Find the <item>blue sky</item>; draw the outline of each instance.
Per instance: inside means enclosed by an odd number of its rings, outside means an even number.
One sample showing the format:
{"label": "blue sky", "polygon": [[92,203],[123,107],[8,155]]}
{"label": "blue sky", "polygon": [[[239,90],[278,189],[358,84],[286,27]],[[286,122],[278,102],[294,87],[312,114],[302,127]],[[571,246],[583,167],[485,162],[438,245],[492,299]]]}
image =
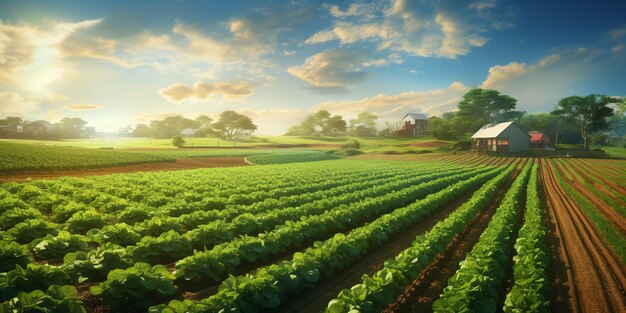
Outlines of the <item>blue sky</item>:
{"label": "blue sky", "polygon": [[463,94],[472,87],[495,88],[518,99],[518,109],[533,112],[549,112],[560,98],[575,94],[599,93],[620,96],[626,95],[626,1],[519,1],[492,0],[470,1],[189,1],[172,1],[0,1],[0,117],[19,115],[31,120],[42,118],[54,120],[64,116],[79,116],[102,131],[114,131],[120,127],[178,114],[193,118],[200,114],[215,116],[224,110],[232,109],[248,115],[259,125],[259,133],[277,134],[315,110],[325,109],[350,119],[364,110],[379,115],[382,121],[399,119],[407,112],[421,112],[434,115],[453,110]]}

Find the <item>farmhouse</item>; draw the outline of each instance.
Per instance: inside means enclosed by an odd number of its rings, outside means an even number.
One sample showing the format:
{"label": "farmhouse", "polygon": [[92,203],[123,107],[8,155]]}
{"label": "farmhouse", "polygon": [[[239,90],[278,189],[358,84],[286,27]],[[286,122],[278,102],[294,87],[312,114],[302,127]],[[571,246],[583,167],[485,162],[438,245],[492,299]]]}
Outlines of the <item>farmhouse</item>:
{"label": "farmhouse", "polygon": [[403,128],[400,132],[400,135],[409,136],[413,135],[424,134],[428,129],[428,118],[425,114],[413,113],[409,113],[404,116],[402,120],[403,124]]}
{"label": "farmhouse", "polygon": [[505,123],[492,124],[488,124],[480,128],[472,137],[472,150],[481,151],[491,151],[505,153],[512,152],[529,151],[529,140],[531,135],[512,122],[503,122]]}

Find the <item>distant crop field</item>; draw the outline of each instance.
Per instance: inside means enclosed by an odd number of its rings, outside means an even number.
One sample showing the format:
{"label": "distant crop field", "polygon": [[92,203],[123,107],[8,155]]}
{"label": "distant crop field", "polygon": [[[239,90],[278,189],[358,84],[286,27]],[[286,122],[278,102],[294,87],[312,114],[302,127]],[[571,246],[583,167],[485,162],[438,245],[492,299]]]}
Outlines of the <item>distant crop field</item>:
{"label": "distant crop field", "polygon": [[56,147],[25,144],[19,144],[10,142],[0,141],[0,171],[41,170],[77,169],[84,168],[134,164],[145,163],[174,161],[175,157],[160,155],[140,154],[125,152],[106,150],[87,149],[67,147]]}
{"label": "distant crop field", "polygon": [[[471,154],[411,155],[361,155],[351,159],[302,161],[326,155],[319,152],[249,156],[272,163],[299,162],[287,164],[124,174],[1,184],[0,194],[0,306],[9,310],[19,301],[57,308],[62,303],[68,312],[355,312],[465,311],[546,312],[555,309],[569,311],[571,307],[622,309],[626,304],[619,291],[624,288],[625,240],[626,162],[618,160],[506,158]],[[558,272],[550,264],[564,264],[570,271]],[[560,285],[574,280],[587,283]]]}

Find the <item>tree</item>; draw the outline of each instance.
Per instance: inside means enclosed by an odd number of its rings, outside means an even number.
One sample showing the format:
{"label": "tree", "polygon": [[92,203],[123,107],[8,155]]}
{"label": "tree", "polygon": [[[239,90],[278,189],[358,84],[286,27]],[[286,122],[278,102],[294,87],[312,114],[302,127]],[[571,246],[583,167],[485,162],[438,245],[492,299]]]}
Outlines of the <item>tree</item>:
{"label": "tree", "polygon": [[429,118],[428,123],[429,127],[432,132],[433,136],[438,139],[447,140],[453,139],[454,137],[452,126],[452,114],[449,118],[431,117]]}
{"label": "tree", "polygon": [[326,120],[326,124],[324,126],[324,133],[327,134],[333,134],[333,136],[337,136],[337,132],[345,132],[347,127],[347,123],[346,122],[342,117],[343,116],[336,115],[331,117]]}
{"label": "tree", "polygon": [[151,121],[150,126],[152,137],[159,138],[171,138],[172,136],[179,135],[183,129],[188,128],[196,129],[199,124],[198,122],[184,117],[179,115],[167,117],[162,120],[155,120]]}
{"label": "tree", "polygon": [[213,131],[212,125],[213,119],[205,115],[200,115],[194,120],[198,123],[199,127],[195,134],[196,134],[196,137],[204,137],[216,135],[214,129]]}
{"label": "tree", "polygon": [[0,121],[3,121],[5,125],[13,127],[16,127],[21,125],[25,123],[25,121],[20,117],[6,117],[5,119],[1,120]]}
{"label": "tree", "polygon": [[617,137],[622,137],[626,136],[626,98],[622,98],[621,102],[615,104],[614,111],[614,115],[608,118],[609,129],[612,136]]}
{"label": "tree", "polygon": [[458,106],[458,110],[453,123],[456,135],[461,136],[467,133],[473,133],[485,124],[490,123],[502,122],[505,118],[509,117],[511,111],[515,108],[517,100],[507,95],[500,94],[497,90],[476,88],[467,92]]}
{"label": "tree", "polygon": [[598,131],[606,129],[608,125],[607,120],[613,113],[613,109],[607,105],[621,102],[618,98],[602,95],[592,94],[584,97],[578,96],[573,96],[561,99],[555,109],[550,113],[557,116],[565,120],[575,123],[578,127],[584,143],[584,150],[589,150],[589,137],[591,132]]}
{"label": "tree", "polygon": [[172,144],[177,147],[180,148],[184,146],[185,142],[185,140],[179,135],[177,135],[172,137]]}
{"label": "tree", "polygon": [[372,136],[376,134],[376,120],[379,118],[375,115],[367,112],[361,112],[356,119],[353,119],[349,122],[352,135],[361,136]]}
{"label": "tree", "polygon": [[149,126],[145,124],[137,124],[133,130],[131,131],[130,136],[134,137],[143,138],[151,137],[153,135]]}
{"label": "tree", "polygon": [[58,129],[62,138],[80,138],[82,134],[83,127],[88,123],[80,118],[74,118],[64,117],[57,123]]}
{"label": "tree", "polygon": [[243,115],[235,112],[235,111],[230,110],[222,112],[217,122],[213,124],[213,127],[220,136],[229,140],[236,138],[245,133],[255,131],[257,127],[248,116]]}

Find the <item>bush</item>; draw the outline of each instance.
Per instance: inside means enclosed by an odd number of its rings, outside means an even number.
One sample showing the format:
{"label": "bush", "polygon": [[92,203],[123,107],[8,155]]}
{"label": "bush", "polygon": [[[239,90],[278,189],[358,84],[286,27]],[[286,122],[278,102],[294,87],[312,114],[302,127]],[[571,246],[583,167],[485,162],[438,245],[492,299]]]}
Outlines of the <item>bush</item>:
{"label": "bush", "polygon": [[183,147],[186,142],[185,141],[181,136],[173,136],[172,139],[172,145],[173,145],[179,148]]}

